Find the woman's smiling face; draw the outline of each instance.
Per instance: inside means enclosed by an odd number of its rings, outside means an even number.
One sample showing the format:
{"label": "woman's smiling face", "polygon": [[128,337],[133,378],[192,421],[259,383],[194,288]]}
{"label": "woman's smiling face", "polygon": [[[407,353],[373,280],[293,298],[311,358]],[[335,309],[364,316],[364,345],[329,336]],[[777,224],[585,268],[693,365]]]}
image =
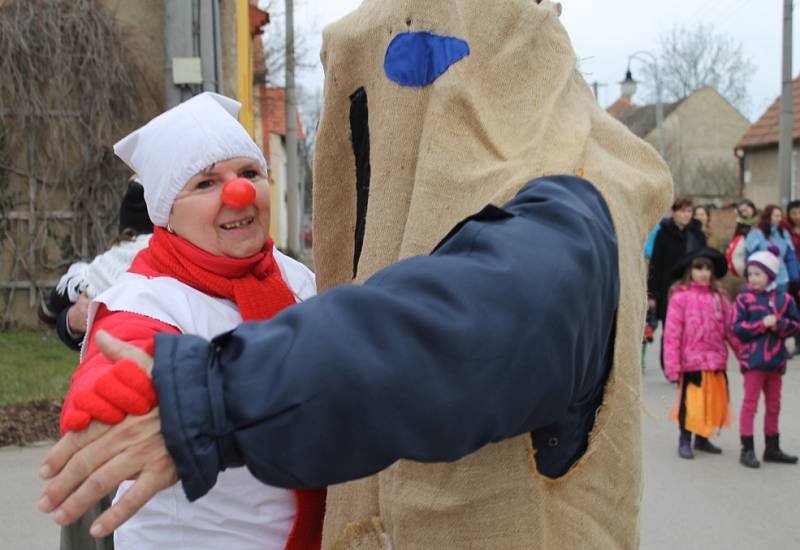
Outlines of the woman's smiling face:
{"label": "woman's smiling face", "polygon": [[[261,251],[268,236],[270,220],[268,179],[256,161],[248,158],[238,157],[217,163],[191,178],[175,199],[169,218],[169,226],[179,236],[211,254],[234,258],[245,258]],[[249,179],[256,188],[256,196],[253,203],[243,208],[233,208],[222,202],[222,189],[225,182],[238,177]]]}

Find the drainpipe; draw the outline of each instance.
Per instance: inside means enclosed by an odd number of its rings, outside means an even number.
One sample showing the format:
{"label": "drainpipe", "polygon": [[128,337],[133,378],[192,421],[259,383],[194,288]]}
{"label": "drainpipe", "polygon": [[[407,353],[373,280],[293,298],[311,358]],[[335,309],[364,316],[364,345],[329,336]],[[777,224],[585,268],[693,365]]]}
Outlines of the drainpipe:
{"label": "drainpipe", "polygon": [[252,39],[250,34],[249,7],[248,0],[236,0],[236,42],[237,64],[237,86],[238,100],[242,106],[238,118],[251,137],[255,138],[254,126],[255,127],[253,107],[253,85],[252,62]]}
{"label": "drainpipe", "polygon": [[164,3],[165,15],[165,63],[164,67],[165,81],[165,109],[172,108],[191,96],[191,91],[188,87],[174,84],[173,65],[173,58],[183,58],[194,57],[193,16],[193,0],[171,0]]}
{"label": "drainpipe", "polygon": [[212,10],[213,39],[214,43],[215,71],[215,75],[216,89],[218,93],[223,93],[224,89],[224,80],[222,59],[221,36],[221,21],[219,0],[211,0]]}
{"label": "drainpipe", "polygon": [[202,74],[202,87],[203,91],[219,92],[220,88],[220,83],[217,72],[217,59],[216,20],[214,15],[216,0],[199,0],[199,53],[201,58]]}

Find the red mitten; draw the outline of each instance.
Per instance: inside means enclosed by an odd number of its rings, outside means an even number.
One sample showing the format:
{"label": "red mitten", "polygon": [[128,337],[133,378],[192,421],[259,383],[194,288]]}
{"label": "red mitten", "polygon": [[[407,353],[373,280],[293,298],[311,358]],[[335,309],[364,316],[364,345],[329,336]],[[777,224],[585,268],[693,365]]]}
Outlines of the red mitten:
{"label": "red mitten", "polygon": [[120,409],[107,401],[96,393],[95,389],[86,389],[75,394],[73,402],[76,409],[89,415],[92,419],[101,421],[107,424],[118,424],[124,419],[125,413]]}
{"label": "red mitten", "polygon": [[70,410],[66,410],[63,415],[61,421],[61,431],[64,433],[72,431],[81,431],[88,427],[92,419],[92,417],[84,411],[76,409],[72,409]]}
{"label": "red mitten", "polygon": [[93,388],[76,393],[73,401],[74,409],[65,411],[62,421],[64,431],[79,431],[86,428],[93,419],[108,424],[119,424],[128,414],[143,415],[150,411],[158,402],[150,377],[132,360],[124,359],[114,364],[111,369],[96,380]]}
{"label": "red mitten", "polygon": [[157,403],[157,397],[153,387],[151,378],[134,362],[128,359],[122,359],[115,364],[110,371],[98,378],[94,388],[97,395],[127,414],[142,415],[150,411]]}

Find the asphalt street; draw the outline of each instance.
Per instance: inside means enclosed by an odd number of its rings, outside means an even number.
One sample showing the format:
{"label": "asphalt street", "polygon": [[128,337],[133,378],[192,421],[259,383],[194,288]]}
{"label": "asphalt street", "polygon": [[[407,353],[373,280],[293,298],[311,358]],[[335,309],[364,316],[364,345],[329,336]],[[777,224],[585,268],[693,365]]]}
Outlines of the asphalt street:
{"label": "asphalt street", "polygon": [[[675,404],[677,387],[664,379],[658,364],[658,344],[648,347],[647,364],[643,377],[643,410],[645,477],[642,518],[642,550],[704,549],[735,549],[800,548],[800,465],[763,464],[759,470],[748,469],[738,464],[739,450],[738,417],[741,403],[743,379],[736,360],[729,354],[728,371],[733,421],[732,426],[712,440],[724,450],[719,456],[697,453],[693,461],[678,458],[678,426],[667,416]],[[800,455],[800,356],[791,360],[784,378],[782,411],[780,416],[782,445],[785,451]],[[763,397],[754,423],[757,455],[763,453]]]}
{"label": "asphalt street", "polygon": [[[665,381],[658,366],[658,349],[653,345],[648,349],[647,366],[644,372],[642,409],[644,434],[645,482],[642,517],[642,550],[702,549],[707,550],[746,550],[766,548],[800,548],[800,466],[765,464],[758,470],[746,469],[738,464],[739,438],[737,430],[742,381],[738,368],[732,359],[729,363],[729,375],[735,424],[714,440],[724,449],[720,456],[698,454],[695,460],[683,460],[677,457],[678,428],[667,416],[675,401],[677,387]],[[35,503],[43,486],[35,474],[48,446],[40,445],[23,449],[8,447],[0,449],[0,548],[11,550],[50,550],[58,548],[58,528],[48,517],[35,510]],[[783,448],[789,452],[800,453],[800,359],[793,359],[784,381],[781,423]],[[763,401],[756,422],[759,455],[763,447],[762,421]]]}

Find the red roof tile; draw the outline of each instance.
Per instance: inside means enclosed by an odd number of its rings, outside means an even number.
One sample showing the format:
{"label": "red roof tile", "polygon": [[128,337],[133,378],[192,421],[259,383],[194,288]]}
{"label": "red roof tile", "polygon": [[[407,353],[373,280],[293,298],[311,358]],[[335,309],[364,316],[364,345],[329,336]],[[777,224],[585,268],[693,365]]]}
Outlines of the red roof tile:
{"label": "red roof tile", "polygon": [[[261,115],[263,140],[265,153],[269,156],[269,133],[277,134],[282,136],[286,136],[285,99],[285,88],[278,88],[274,87],[260,86]],[[296,133],[299,141],[305,138],[298,110],[296,110]]]}
{"label": "red roof tile", "polygon": [[[780,133],[780,97],[778,97],[763,115],[752,125],[748,129],[737,144],[735,148],[750,149],[773,145],[779,143]],[[793,81],[793,139],[800,140],[800,77]]]}
{"label": "red roof tile", "polygon": [[621,122],[640,107],[632,103],[631,102],[629,97],[623,95],[610,106],[606,109],[608,113]]}

